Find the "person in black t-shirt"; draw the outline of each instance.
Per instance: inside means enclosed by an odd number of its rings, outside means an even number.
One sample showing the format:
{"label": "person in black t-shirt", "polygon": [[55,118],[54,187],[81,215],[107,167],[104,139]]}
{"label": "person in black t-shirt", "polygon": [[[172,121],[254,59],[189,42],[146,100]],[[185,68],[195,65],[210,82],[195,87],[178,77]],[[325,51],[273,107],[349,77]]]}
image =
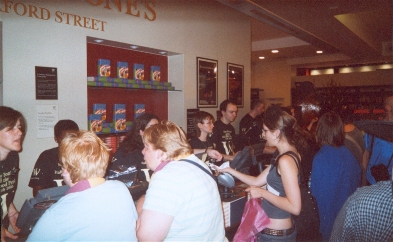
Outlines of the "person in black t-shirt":
{"label": "person in black t-shirt", "polygon": [[198,111],[193,118],[193,124],[195,132],[194,136],[190,140],[189,142],[192,149],[201,149],[205,151],[203,152],[195,154],[198,158],[205,162],[215,162],[215,159],[208,157],[206,152],[210,149],[214,149],[214,146],[210,138],[211,133],[212,135],[214,124],[213,126],[214,121],[214,117],[210,113],[203,111]]}
{"label": "person in black t-shirt", "polygon": [[20,228],[17,227],[16,224],[19,214],[13,203],[18,181],[19,163],[19,157],[18,153],[22,148],[22,144],[26,130],[26,121],[21,113],[9,107],[4,106],[0,106],[0,180],[1,194],[0,192],[1,208],[1,241],[5,241],[7,238],[16,239],[19,237],[11,233],[8,229],[10,224],[16,233],[20,232]]}
{"label": "person in black t-shirt", "polygon": [[62,168],[59,162],[59,146],[63,138],[69,132],[75,132],[79,131],[78,125],[72,120],[64,119],[66,120],[60,120],[55,124],[54,129],[54,139],[58,146],[44,151],[42,152],[36,162],[28,185],[33,189],[33,196],[36,196],[37,192],[42,189],[49,188],[66,185],[63,181],[62,172]]}
{"label": "person in black t-shirt", "polygon": [[217,151],[224,155],[223,159],[224,161],[228,160],[232,160],[235,154],[235,144],[237,143],[235,129],[230,123],[235,120],[237,116],[238,109],[236,104],[229,100],[224,100],[220,105],[220,110],[222,117],[214,123],[214,125],[212,137],[212,141],[215,145]]}
{"label": "person in black t-shirt", "polygon": [[251,108],[250,112],[245,115],[241,120],[239,125],[240,139],[239,150],[246,146],[263,142],[262,135],[262,128],[263,120],[261,115],[264,111],[264,104],[262,100],[257,99],[252,101]]}

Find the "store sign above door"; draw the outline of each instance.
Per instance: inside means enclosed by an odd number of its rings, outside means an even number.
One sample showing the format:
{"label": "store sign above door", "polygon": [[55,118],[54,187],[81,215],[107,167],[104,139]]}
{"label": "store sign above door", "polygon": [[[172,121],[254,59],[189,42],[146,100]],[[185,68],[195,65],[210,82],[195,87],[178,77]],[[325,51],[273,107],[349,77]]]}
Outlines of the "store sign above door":
{"label": "store sign above door", "polygon": [[[107,22],[102,20],[79,15],[65,12],[58,10],[52,11],[44,7],[18,2],[4,0],[0,2],[0,13],[5,13],[16,14],[23,17],[27,17],[45,20],[53,20],[57,23],[61,23],[77,27],[80,27],[105,32],[105,29]],[[154,21],[156,19],[155,4],[155,0],[146,0],[142,1],[136,0],[119,0],[115,1],[103,0],[84,0],[89,5],[95,7],[101,7],[106,10],[115,11],[117,10],[119,13],[129,15],[135,17],[142,17],[150,21]],[[84,4],[82,1],[77,4]]]}

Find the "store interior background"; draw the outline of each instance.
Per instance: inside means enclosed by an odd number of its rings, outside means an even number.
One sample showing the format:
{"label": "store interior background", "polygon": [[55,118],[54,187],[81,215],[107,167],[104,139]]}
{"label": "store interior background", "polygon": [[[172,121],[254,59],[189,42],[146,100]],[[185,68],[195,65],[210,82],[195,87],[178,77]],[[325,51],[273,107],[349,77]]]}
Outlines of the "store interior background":
{"label": "store interior background", "polygon": [[[168,52],[168,79],[180,92],[168,92],[168,119],[186,128],[186,109],[197,108],[196,57],[218,60],[218,103],[226,99],[227,81],[226,67],[228,62],[244,66],[244,107],[239,108],[238,118],[233,124],[237,131],[239,120],[250,110],[250,88],[264,89],[261,98],[267,100],[282,99],[284,106],[291,105],[291,89],[295,82],[311,81],[315,86],[321,87],[332,81],[342,86],[392,85],[393,76],[392,61],[392,1],[381,0],[367,7],[362,1],[343,1],[333,0],[315,3],[304,1],[290,1],[281,7],[278,2],[269,4],[264,1],[213,1],[193,0],[185,1],[165,0],[155,1],[154,11],[156,18],[152,22],[143,16],[152,17],[151,11],[139,1],[135,13],[139,10],[139,17],[127,14],[126,1],[119,1],[122,5],[121,11],[116,8],[115,1],[103,1],[102,5],[94,6],[86,1],[68,1],[59,5],[52,1],[13,1],[12,7],[5,11],[4,1],[0,1],[0,50],[0,104],[12,107],[22,112],[28,121],[28,130],[20,157],[19,183],[15,203],[20,209],[24,201],[32,196],[32,190],[27,185],[36,160],[43,150],[57,146],[52,138],[38,139],[36,105],[58,105],[59,119],[74,119],[82,129],[87,129],[87,116],[91,111],[87,104],[87,43],[89,38],[99,38],[116,43],[141,46]],[[35,100],[35,66],[56,67],[58,72],[58,100]],[[354,70],[361,70],[369,64],[379,64],[375,71],[309,76],[297,76],[297,68],[318,69],[340,66],[354,66]],[[373,25],[363,29],[352,29],[336,22],[334,15],[347,14],[350,19],[362,22],[366,19],[374,19]],[[72,23],[72,16],[94,18],[106,22],[104,31],[81,27]],[[38,9],[35,15],[29,16],[28,9],[32,6]],[[40,7],[49,11],[50,16],[40,16]],[[200,108],[215,115],[217,108]],[[316,56],[315,51],[323,47],[326,53]],[[276,47],[280,52],[274,56],[269,52]],[[70,22],[66,23],[66,12],[70,17]],[[105,2],[109,3],[111,8],[104,8]],[[258,59],[262,55],[266,56],[264,60]],[[314,27],[323,22],[323,27]],[[329,13],[329,18],[321,13]],[[61,22],[57,15],[63,16]]]}

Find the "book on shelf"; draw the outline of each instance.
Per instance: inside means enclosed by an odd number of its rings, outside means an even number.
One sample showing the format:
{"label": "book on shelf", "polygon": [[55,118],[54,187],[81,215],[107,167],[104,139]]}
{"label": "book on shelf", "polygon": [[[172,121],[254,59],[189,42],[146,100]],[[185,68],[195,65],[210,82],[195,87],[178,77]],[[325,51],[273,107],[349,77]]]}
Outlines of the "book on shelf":
{"label": "book on shelf", "polygon": [[127,127],[126,118],[126,104],[114,104],[113,109],[113,117],[112,128],[112,132],[125,132]]}
{"label": "book on shelf", "polygon": [[160,82],[160,66],[151,66],[150,71],[150,81],[155,81]]}
{"label": "book on shelf", "polygon": [[104,59],[99,59],[98,62],[98,76],[102,76],[109,77],[111,73],[111,71],[110,60]]}
{"label": "book on shelf", "polygon": [[104,142],[108,145],[109,148],[111,148],[111,152],[113,155],[116,151],[119,145],[118,140],[117,142],[117,137],[115,136],[109,136],[104,138]]}
{"label": "book on shelf", "polygon": [[126,112],[126,104],[114,104],[113,108],[113,112],[114,116],[116,114],[124,114],[125,116]]}
{"label": "book on shelf", "polygon": [[97,133],[102,133],[103,124],[102,115],[100,114],[92,114],[88,115],[88,130]]}
{"label": "book on shelf", "polygon": [[128,62],[124,62],[121,61],[117,62],[117,78],[122,78],[126,79],[128,78],[129,68],[128,66]]}
{"label": "book on shelf", "polygon": [[103,115],[102,116],[102,120],[105,121],[106,121],[106,104],[99,103],[95,103],[94,105],[93,103],[93,114]]}
{"label": "book on shelf", "polygon": [[133,72],[134,76],[133,76],[135,80],[144,80],[144,65],[142,64],[134,64],[134,68]]}
{"label": "book on shelf", "polygon": [[125,132],[127,128],[126,115],[125,113],[117,113],[119,114],[114,114],[114,116],[113,121],[111,126],[112,126],[111,132]]}
{"label": "book on shelf", "polygon": [[145,113],[145,104],[134,104],[134,119],[135,119],[141,115],[141,114]]}

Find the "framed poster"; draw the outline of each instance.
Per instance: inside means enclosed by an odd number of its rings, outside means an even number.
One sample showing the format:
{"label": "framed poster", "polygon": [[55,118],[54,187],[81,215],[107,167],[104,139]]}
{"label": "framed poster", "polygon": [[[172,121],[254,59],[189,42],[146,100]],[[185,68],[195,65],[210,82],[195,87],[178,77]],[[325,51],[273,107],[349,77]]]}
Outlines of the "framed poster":
{"label": "framed poster", "polygon": [[244,105],[244,73],[244,66],[230,63],[227,63],[227,99],[229,99],[233,101],[237,104],[238,107],[243,107]]}
{"label": "framed poster", "polygon": [[218,61],[199,57],[197,57],[197,108],[213,107],[217,107],[217,73]]}

